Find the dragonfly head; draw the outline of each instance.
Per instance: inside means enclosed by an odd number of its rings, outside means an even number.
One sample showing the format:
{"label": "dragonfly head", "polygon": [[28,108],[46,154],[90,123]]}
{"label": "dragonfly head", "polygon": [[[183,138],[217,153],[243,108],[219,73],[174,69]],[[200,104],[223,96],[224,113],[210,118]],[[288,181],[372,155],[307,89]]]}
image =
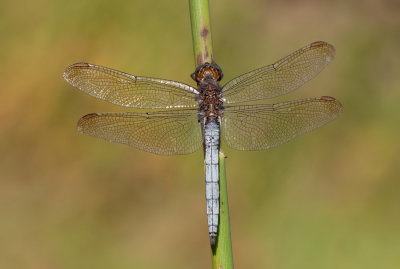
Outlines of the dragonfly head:
{"label": "dragonfly head", "polygon": [[213,80],[219,81],[223,78],[223,74],[221,68],[215,63],[205,63],[205,64],[198,66],[193,74],[191,74],[192,79],[199,83],[202,81],[210,79],[215,79]]}

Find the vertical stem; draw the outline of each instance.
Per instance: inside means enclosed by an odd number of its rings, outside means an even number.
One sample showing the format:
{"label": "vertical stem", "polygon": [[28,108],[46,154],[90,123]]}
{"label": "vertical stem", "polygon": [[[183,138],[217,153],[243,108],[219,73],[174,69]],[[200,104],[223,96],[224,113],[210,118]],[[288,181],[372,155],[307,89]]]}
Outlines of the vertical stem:
{"label": "vertical stem", "polygon": [[191,24],[192,32],[193,46],[195,59],[195,63],[196,67],[203,64],[207,62],[212,64],[213,60],[212,47],[211,30],[210,21],[208,0],[189,0],[189,4]]}
{"label": "vertical stem", "polygon": [[[218,233],[216,243],[212,248],[212,263],[214,269],[233,269],[233,261],[231,241],[228,204],[227,188],[225,168],[225,155],[220,151],[219,156],[219,180],[220,202],[219,222]],[[190,14],[192,33],[195,62],[196,67],[207,62],[212,64],[213,60],[212,47],[211,30],[208,0],[189,0]]]}

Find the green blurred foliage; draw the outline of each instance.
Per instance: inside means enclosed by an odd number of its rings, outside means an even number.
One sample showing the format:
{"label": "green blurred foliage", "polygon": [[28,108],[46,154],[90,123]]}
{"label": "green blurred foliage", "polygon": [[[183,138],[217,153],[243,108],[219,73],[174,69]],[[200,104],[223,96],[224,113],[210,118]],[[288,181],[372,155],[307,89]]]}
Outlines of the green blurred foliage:
{"label": "green blurred foliage", "polygon": [[[62,80],[62,72],[70,64],[83,60],[135,74],[166,78],[193,84],[188,75],[194,70],[188,7],[186,1],[63,1],[57,0],[17,1],[5,0],[0,3],[0,82],[0,136],[0,268],[59,268],[209,268],[211,264],[205,209],[202,153],[176,157],[156,156],[121,145],[113,144],[81,135],[76,130],[76,121],[82,115],[92,112],[125,110],[82,94]],[[344,104],[344,113],[339,119],[280,147],[261,152],[240,152],[226,148],[234,260],[237,268],[400,268],[400,145],[399,141],[400,87],[400,6],[398,1],[386,0],[344,1],[236,1],[221,0],[210,2],[215,61],[224,69],[225,82],[237,75],[270,63],[313,41],[324,40],[336,45],[337,57],[318,77],[285,99],[326,95],[334,96]]]}

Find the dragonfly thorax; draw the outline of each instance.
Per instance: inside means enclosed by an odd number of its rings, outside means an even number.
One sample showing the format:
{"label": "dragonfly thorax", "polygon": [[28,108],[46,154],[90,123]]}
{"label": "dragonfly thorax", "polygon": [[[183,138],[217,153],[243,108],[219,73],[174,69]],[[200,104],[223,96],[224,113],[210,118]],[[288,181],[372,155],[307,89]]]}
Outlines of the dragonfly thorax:
{"label": "dragonfly thorax", "polygon": [[194,78],[198,85],[199,96],[198,97],[199,109],[200,113],[199,114],[205,123],[210,121],[215,122],[222,116],[223,110],[223,103],[221,95],[222,90],[220,84],[219,86],[219,81],[222,77],[222,72],[220,68],[215,64],[206,63],[196,69],[195,73],[192,74],[192,78]]}

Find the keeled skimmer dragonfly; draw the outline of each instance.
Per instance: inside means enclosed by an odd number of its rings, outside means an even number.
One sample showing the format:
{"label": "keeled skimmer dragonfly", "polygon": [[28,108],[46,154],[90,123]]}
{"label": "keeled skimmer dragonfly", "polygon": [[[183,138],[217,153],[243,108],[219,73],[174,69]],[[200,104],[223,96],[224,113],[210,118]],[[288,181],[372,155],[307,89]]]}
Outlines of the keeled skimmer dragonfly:
{"label": "keeled skimmer dragonfly", "polygon": [[325,96],[272,104],[263,103],[264,100],[286,94],[296,89],[317,75],[333,58],[335,54],[334,47],[326,42],[318,41],[300,49],[273,64],[262,67],[234,78],[221,87],[219,83],[223,76],[221,69],[214,63],[206,63],[198,67],[192,75],[197,84],[197,88],[178,82],[161,79],[137,76],[87,63],[77,63],[70,66],[64,71],[64,77],[67,82],[94,97],[122,106],[137,109],[131,112],[115,113],[92,113],[81,118],[78,123],[78,130],[83,133],[112,142],[123,143],[138,149],[157,154],[166,155],[187,154],[197,151],[203,144],[206,169],[206,201],[210,241],[213,246],[217,237],[219,206],[219,190],[218,155],[220,144],[220,131],[224,140],[229,147],[240,150],[263,150],[282,144],[303,133],[310,131],[327,123],[339,116],[343,106],[334,98]]}

